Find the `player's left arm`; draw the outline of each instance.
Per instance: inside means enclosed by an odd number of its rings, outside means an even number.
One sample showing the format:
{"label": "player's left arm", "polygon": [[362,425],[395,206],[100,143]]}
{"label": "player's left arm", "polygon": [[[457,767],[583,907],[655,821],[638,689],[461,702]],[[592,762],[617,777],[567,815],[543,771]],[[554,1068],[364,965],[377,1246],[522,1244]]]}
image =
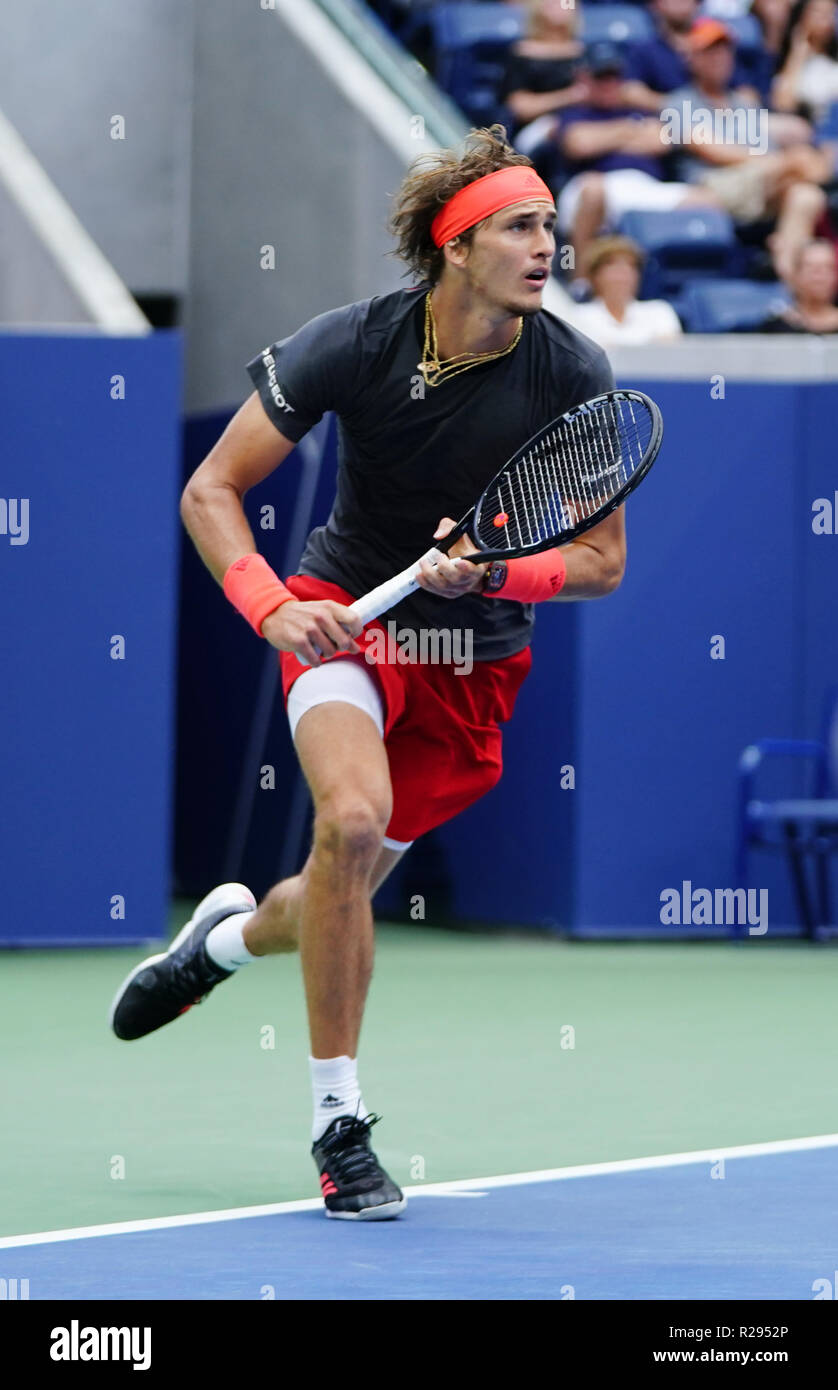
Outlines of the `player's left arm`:
{"label": "player's left arm", "polygon": [[626,557],[626,534],[624,508],[620,508],[576,540],[561,548],[561,554],[567,566],[567,576],[560,592],[547,602],[554,602],[603,597],[613,592],[619,587],[625,571]]}

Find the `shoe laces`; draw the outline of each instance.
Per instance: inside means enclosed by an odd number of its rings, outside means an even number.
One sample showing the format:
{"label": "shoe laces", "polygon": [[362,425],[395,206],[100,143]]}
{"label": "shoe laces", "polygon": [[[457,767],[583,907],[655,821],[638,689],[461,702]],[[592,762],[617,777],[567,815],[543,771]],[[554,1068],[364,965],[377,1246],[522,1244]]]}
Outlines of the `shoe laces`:
{"label": "shoe laces", "polygon": [[369,1134],[373,1125],[379,1122],[382,1117],[376,1114],[371,1114],[362,1119],[356,1116],[341,1117],[336,1121],[334,1130],[322,1143],[324,1153],[328,1155],[330,1170],[343,1181],[351,1182],[377,1175],[379,1169],[377,1160],[369,1146]]}
{"label": "shoe laces", "polygon": [[209,992],[212,986],[202,962],[202,953],[200,949],[182,957],[179,952],[172,957],[168,980],[161,982],[162,988],[175,1000],[188,999],[195,1004],[199,1004]]}

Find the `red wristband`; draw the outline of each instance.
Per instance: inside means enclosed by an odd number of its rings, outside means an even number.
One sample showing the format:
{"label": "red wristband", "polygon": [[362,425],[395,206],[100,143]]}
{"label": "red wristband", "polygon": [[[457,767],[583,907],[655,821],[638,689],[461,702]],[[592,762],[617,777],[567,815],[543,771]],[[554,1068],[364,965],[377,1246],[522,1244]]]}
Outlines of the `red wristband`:
{"label": "red wristband", "polygon": [[261,555],[254,553],[245,556],[231,564],[224,576],[223,587],[225,595],[242,616],[250,623],[257,635],[262,636],[261,625],[267,616],[283,603],[294,598],[294,594],[285,586]]}
{"label": "red wristband", "polygon": [[554,548],[536,555],[513,559],[507,562],[506,579],[500,588],[487,593],[486,597],[508,599],[526,603],[535,603],[548,600],[560,592],[566,580],[566,563],[560,551]]}

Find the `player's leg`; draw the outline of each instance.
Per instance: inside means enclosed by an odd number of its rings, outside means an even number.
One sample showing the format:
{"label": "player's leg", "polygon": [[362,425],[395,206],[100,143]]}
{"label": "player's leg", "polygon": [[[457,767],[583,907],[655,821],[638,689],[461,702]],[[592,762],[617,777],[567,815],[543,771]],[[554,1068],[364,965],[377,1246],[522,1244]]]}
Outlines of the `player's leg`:
{"label": "player's leg", "polygon": [[[376,1122],[364,1105],[357,1073],[357,1049],[363,1011],[373,967],[374,939],[371,900],[375,874],[390,868],[399,852],[391,849],[392,861],[381,864],[382,849],[392,807],[389,767],[380,724],[364,709],[335,699],[306,709],[295,724],[295,747],[314,802],[314,830],[311,854],[297,885],[274,893],[278,907],[273,921],[266,912],[262,932],[271,930],[277,918],[298,932],[310,1030],[313,1107],[312,1147],[328,1215],[345,1219],[385,1219],[399,1214],[406,1204],[400,1189],[382,1169],[370,1145],[370,1126]],[[372,677],[364,671],[364,679],[374,687]]]}
{"label": "player's leg", "polygon": [[[311,854],[300,873],[281,881],[269,890],[257,909],[243,923],[242,936],[248,951],[255,957],[296,951],[299,947],[300,917],[303,891],[310,875],[312,859]],[[382,846],[370,877],[370,896],[374,895],[401,859],[405,850]]]}
{"label": "player's leg", "polygon": [[[305,887],[313,867],[311,857],[304,871],[274,888],[259,909],[250,890],[238,883],[222,884],[207,895],[198,905],[190,921],[179,932],[166,952],[146,958],[123,980],[111,1007],[110,1021],[114,1032],[122,1040],[135,1040],[177,1019],[243,966],[272,951],[294,949],[299,938],[299,917]],[[347,660],[304,673],[292,689],[289,706],[292,734],[302,714],[326,699],[333,709],[343,708],[365,723],[381,759],[384,713],[380,693],[365,664]],[[382,845],[376,854],[368,890],[370,895],[394,866],[406,846]],[[245,940],[245,929],[253,920],[255,928],[253,939]]]}
{"label": "player's leg", "polygon": [[373,928],[371,901],[372,875],[380,855],[393,804],[387,757],[382,737],[368,714],[351,705],[329,701],[308,710],[301,717],[294,736],[297,753],[314,801],[314,827],[312,851],[304,872],[299,901],[299,940],[314,1056],[354,1055],[372,966]]}

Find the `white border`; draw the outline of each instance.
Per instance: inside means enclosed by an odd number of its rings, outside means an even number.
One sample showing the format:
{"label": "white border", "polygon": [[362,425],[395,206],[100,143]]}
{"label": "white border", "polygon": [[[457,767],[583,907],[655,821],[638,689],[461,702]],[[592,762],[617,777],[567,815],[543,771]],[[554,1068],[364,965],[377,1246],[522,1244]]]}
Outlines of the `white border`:
{"label": "white border", "polygon": [[[838,1133],[652,1156],[481,1178],[474,1178],[404,1188],[408,1198],[424,1196],[481,1196],[496,1188],[717,1162],[721,1159],[746,1158],[838,1147]],[[215,1223],[323,1209],[322,1197],[271,1204],[194,1213],[10,1236],[0,1238],[0,1249],[18,1248],[83,1239]]]}

